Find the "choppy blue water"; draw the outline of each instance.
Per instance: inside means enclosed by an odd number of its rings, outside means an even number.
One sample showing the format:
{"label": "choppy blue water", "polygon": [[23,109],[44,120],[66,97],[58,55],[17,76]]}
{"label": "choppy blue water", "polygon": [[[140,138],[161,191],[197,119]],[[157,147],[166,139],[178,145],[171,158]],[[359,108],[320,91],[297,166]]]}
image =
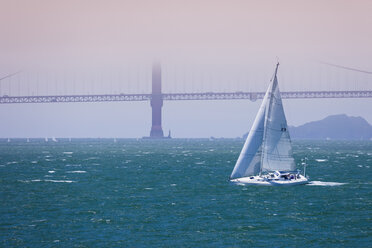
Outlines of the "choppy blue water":
{"label": "choppy blue water", "polygon": [[294,142],[294,152],[297,163],[306,155],[309,159],[308,171],[312,184],[308,185],[288,187],[242,186],[230,184],[227,180],[243,144],[242,140],[120,140],[100,140],[60,140],[56,143],[33,139],[29,144],[22,140],[12,140],[9,144],[4,140],[0,142],[0,247],[268,247],[372,247],[372,199],[371,190],[372,142],[310,142],[300,141]]}

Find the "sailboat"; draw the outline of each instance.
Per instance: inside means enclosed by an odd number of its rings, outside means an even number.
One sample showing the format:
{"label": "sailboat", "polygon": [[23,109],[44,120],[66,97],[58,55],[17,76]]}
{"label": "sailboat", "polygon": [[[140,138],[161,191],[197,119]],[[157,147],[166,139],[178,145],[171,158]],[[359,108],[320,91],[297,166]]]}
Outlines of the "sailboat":
{"label": "sailboat", "polygon": [[299,170],[296,171],[296,167],[292,152],[292,147],[279,89],[278,85],[277,74],[279,63],[278,63],[272,80],[267,90],[259,110],[238,159],[230,177],[230,181],[236,183],[260,185],[288,185],[307,184],[308,180],[305,175],[301,175]]}

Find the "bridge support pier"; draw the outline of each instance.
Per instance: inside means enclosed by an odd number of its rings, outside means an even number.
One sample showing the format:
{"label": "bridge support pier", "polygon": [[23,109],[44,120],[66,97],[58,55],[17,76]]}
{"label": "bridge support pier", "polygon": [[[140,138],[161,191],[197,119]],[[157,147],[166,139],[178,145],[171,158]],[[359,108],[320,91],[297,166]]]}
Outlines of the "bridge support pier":
{"label": "bridge support pier", "polygon": [[164,136],[162,128],[162,111],[163,101],[161,87],[161,67],[160,63],[154,63],[152,69],[152,93],[151,97],[152,117],[152,125],[150,134],[150,138],[159,139],[164,138]]}

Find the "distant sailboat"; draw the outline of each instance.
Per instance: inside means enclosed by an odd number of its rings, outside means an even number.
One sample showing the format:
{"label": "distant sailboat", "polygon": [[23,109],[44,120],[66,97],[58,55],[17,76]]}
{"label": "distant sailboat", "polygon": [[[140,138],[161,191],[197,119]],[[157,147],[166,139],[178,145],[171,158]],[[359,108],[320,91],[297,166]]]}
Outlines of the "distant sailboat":
{"label": "distant sailboat", "polygon": [[261,185],[286,185],[305,184],[309,181],[305,176],[295,171],[296,167],[292,152],[291,142],[283,107],[277,79],[278,63],[276,67],[274,77],[267,90],[260,108],[237,161],[230,178],[232,182],[237,183]]}
{"label": "distant sailboat", "polygon": [[45,142],[48,142],[48,138],[46,136],[45,138]]}
{"label": "distant sailboat", "polygon": [[54,137],[52,137],[52,141],[54,142],[58,142],[58,140]]}
{"label": "distant sailboat", "polygon": [[11,142],[10,138],[8,138],[7,141],[9,144]]}
{"label": "distant sailboat", "polygon": [[30,141],[28,137],[26,141],[28,144]]}

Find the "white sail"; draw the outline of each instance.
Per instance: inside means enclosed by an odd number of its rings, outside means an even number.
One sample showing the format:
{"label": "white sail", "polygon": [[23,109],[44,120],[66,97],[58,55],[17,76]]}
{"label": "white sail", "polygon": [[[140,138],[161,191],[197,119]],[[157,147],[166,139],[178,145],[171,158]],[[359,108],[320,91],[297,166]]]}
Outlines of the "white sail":
{"label": "white sail", "polygon": [[236,178],[249,176],[258,174],[260,170],[261,166],[261,154],[263,139],[266,107],[268,100],[268,91],[267,91],[264,98],[251,129],[248,134],[247,138],[237,161],[230,178]]}
{"label": "white sail", "polygon": [[274,78],[267,90],[264,98],[251,129],[231,175],[231,179],[260,174],[261,172],[278,170],[283,171],[291,171],[295,170],[295,165],[292,153],[291,143],[281,99],[276,75],[277,71],[276,67]]}
{"label": "white sail", "polygon": [[265,121],[265,130],[263,140],[261,168],[261,171],[294,171],[296,167],[292,153],[292,148],[286,120],[283,107],[277,80],[276,73],[275,73],[274,79],[268,90],[270,93],[269,100],[267,103]]}
{"label": "white sail", "polygon": [[308,183],[308,179],[303,175],[298,172],[294,173],[296,167],[292,153],[292,149],[291,142],[278,85],[277,76],[277,72],[279,64],[277,64],[273,80],[269,86],[255,120],[231,175],[231,182],[235,183],[253,185],[268,185],[272,186],[279,185],[296,185]]}

